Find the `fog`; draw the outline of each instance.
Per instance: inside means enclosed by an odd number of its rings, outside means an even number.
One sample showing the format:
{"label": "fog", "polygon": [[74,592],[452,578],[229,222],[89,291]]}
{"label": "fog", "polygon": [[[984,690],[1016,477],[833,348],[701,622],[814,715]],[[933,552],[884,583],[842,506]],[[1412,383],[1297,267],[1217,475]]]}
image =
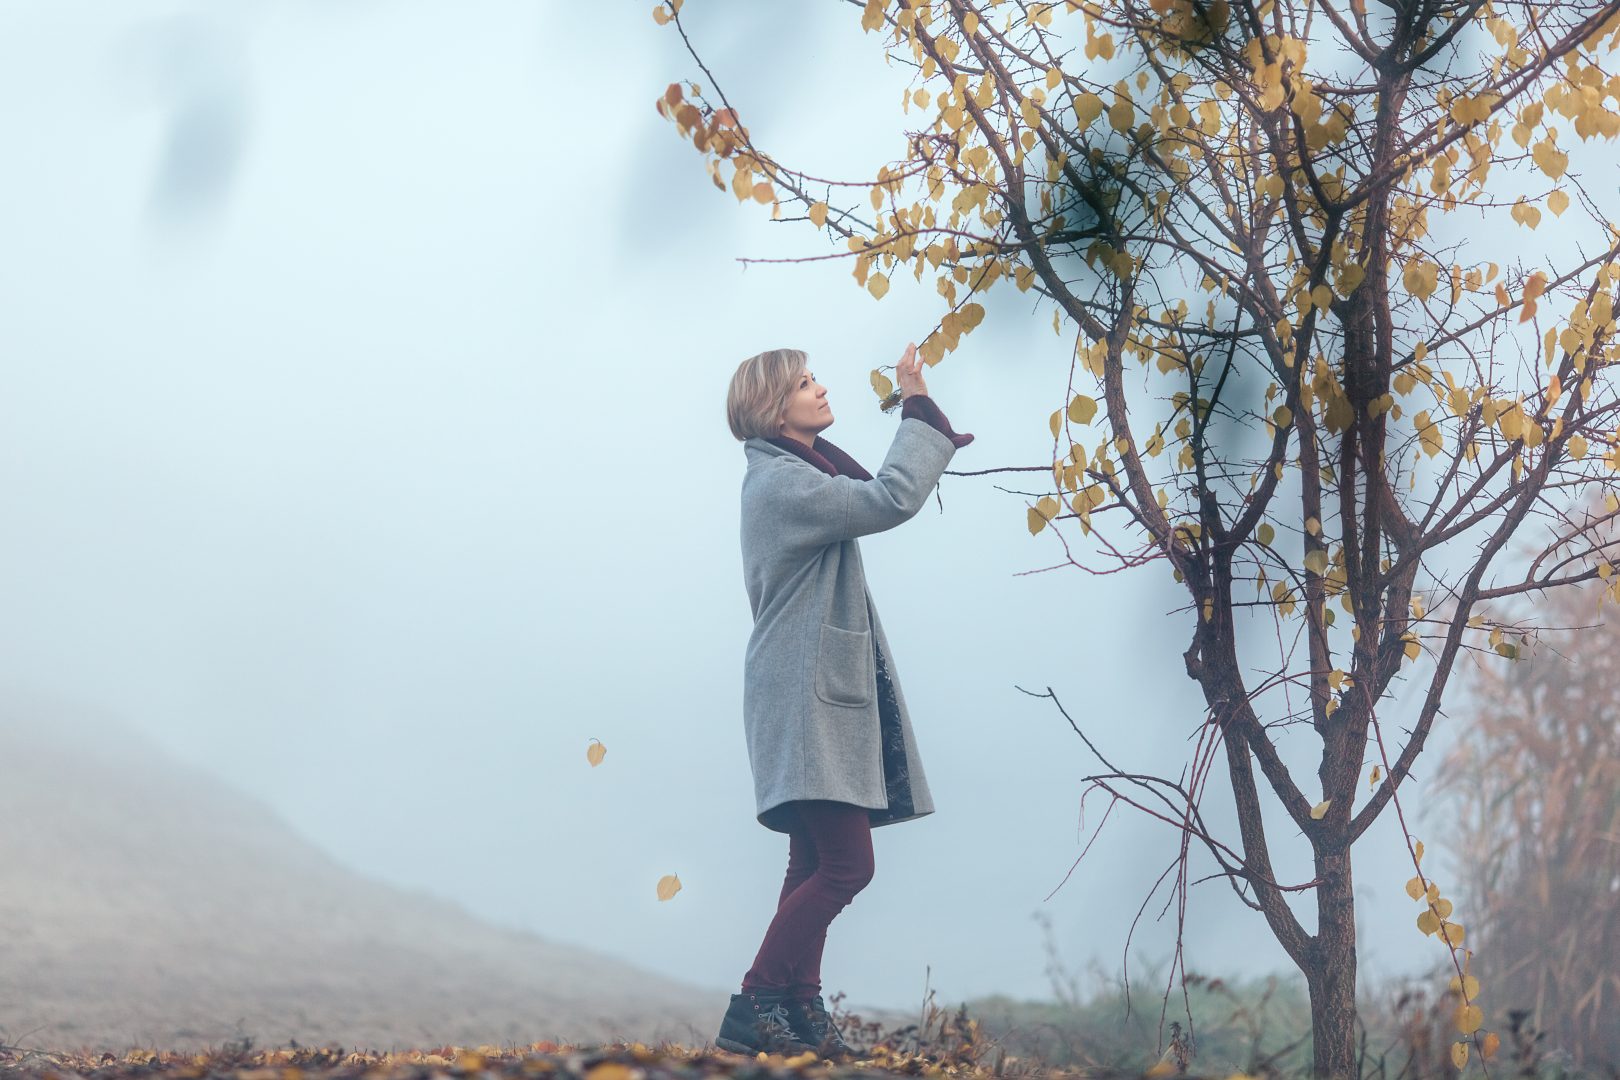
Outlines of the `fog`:
{"label": "fog", "polygon": [[[98,709],[257,800],[336,860],[368,876],[450,900],[496,925],[600,950],[667,976],[734,991],[769,922],[786,865],[787,839],[757,825],[741,721],[742,656],[751,624],[739,566],[737,503],[744,456],[723,421],[725,383],[741,358],[770,347],[806,349],[838,416],[826,436],[875,469],[899,421],[876,410],[865,377],[933,325],[939,297],[902,277],[881,304],[853,284],[843,262],[748,266],[738,260],[826,253],[820,236],[712,187],[698,156],[652,108],[668,81],[704,78],[648,4],[291,2],[89,4],[0,3],[0,136],[13,156],[0,213],[0,501],[0,695]],[[1167,567],[1099,578],[1070,571],[1022,575],[1061,557],[1054,537],[1028,535],[1023,499],[982,478],[946,477],[938,501],[900,529],[861,541],[871,589],[894,651],[938,812],[875,832],[876,877],[831,926],[822,969],[827,992],[898,1009],[940,995],[1050,995],[1041,912],[1066,966],[1117,978],[1132,917],[1176,849],[1170,829],[1120,810],[1073,873],[1103,804],[1078,805],[1092,760],[1052,704],[1019,692],[1051,687],[1104,752],[1125,766],[1176,774],[1205,713],[1181,663],[1188,629]],[[817,175],[863,178],[900,153],[898,100],[905,81],[845,4],[746,5],[693,0],[683,13],[698,46],[757,140]],[[1048,413],[1063,402],[1071,347],[1029,293],[993,293],[986,323],[925,377],[955,427],[978,436],[952,469],[1049,461]],[[1357,846],[1365,978],[1433,968],[1444,952],[1412,929],[1405,849],[1390,818]],[[1217,880],[1193,889],[1186,966],[1224,976],[1288,970],[1262,921]],[[1168,958],[1174,928],[1150,904],[1130,955],[1137,973]],[[1280,875],[1307,879],[1304,841],[1274,821]],[[1207,805],[1225,828],[1227,795],[1216,783]],[[654,884],[677,873],[682,891],[661,903]],[[592,738],[608,748],[597,769],[584,756]]]}

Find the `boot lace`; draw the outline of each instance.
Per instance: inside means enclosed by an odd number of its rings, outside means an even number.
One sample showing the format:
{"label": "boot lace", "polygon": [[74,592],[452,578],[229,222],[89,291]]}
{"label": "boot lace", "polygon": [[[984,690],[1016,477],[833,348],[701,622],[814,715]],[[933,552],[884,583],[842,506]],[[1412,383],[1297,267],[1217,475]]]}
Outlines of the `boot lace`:
{"label": "boot lace", "polygon": [[806,1002],[808,1025],[817,1042],[830,1039],[833,1045],[843,1045],[841,1034],[833,1023],[821,996],[818,995]]}
{"label": "boot lace", "polygon": [[789,1014],[784,1004],[776,1003],[759,1014],[759,1024],[762,1030],[772,1035],[792,1037],[793,1033]]}

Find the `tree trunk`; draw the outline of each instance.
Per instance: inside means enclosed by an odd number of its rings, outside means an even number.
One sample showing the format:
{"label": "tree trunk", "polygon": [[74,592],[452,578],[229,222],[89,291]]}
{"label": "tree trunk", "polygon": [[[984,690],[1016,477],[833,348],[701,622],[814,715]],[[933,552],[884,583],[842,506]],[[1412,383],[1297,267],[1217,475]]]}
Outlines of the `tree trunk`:
{"label": "tree trunk", "polygon": [[1349,852],[1317,856],[1318,931],[1311,946],[1308,962],[1302,967],[1307,983],[1311,1008],[1315,1077],[1348,1080],[1356,1075],[1355,1031],[1356,1027],[1356,931]]}

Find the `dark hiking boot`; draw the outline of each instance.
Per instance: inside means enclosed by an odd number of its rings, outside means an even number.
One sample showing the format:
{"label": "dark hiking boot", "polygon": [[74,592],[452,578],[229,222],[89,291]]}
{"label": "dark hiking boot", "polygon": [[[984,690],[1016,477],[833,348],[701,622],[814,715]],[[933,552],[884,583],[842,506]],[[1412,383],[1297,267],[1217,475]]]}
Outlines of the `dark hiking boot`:
{"label": "dark hiking boot", "polygon": [[771,1054],[795,1055],[812,1048],[798,1037],[793,1024],[794,1004],[783,992],[745,992],[732,995],[715,1044],[722,1049],[752,1056],[762,1051]]}
{"label": "dark hiking boot", "polygon": [[826,1009],[822,996],[818,994],[807,1000],[794,1000],[790,1002],[794,1015],[794,1028],[800,1040],[806,1043],[824,1060],[835,1062],[847,1062],[860,1056],[856,1050],[847,1044]]}

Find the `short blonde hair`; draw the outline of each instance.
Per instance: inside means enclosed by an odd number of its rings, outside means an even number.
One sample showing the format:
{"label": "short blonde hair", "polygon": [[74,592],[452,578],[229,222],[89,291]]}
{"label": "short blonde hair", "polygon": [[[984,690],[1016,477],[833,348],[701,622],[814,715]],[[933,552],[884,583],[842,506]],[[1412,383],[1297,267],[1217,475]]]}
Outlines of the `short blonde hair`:
{"label": "short blonde hair", "polygon": [[733,435],[740,441],[753,437],[767,438],[779,436],[782,416],[796,387],[798,376],[806,369],[807,357],[803,351],[792,349],[775,349],[759,353],[743,361],[731,378],[726,401],[727,419]]}

